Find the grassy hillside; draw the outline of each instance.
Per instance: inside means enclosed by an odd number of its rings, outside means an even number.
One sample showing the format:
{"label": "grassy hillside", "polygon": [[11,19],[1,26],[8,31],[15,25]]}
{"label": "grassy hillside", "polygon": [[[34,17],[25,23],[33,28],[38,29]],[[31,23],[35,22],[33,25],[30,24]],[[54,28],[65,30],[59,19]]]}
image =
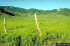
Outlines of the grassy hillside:
{"label": "grassy hillside", "polygon": [[23,13],[29,15],[34,15],[34,13],[37,13],[39,15],[45,15],[49,13],[53,13],[51,12],[61,14],[65,16],[70,16],[70,15],[69,11],[70,13],[70,9],[66,8],[55,9],[51,10],[45,10],[47,11],[36,9],[32,8],[30,9],[26,9],[17,7],[9,6],[0,6],[0,8],[4,8],[2,9],[12,11],[12,13],[15,12]]}

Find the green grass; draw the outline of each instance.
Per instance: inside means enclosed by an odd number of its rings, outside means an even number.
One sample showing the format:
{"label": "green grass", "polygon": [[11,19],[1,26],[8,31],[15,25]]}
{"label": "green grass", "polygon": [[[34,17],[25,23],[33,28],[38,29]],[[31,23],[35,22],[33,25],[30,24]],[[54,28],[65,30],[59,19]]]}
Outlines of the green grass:
{"label": "green grass", "polygon": [[[55,46],[56,44],[54,43],[70,43],[68,39],[70,39],[70,15],[69,17],[65,16],[59,16],[61,17],[56,16],[52,17],[53,16],[44,16],[46,15],[41,16],[37,16],[38,18],[39,25],[42,32],[42,36],[39,36],[39,33],[37,29],[35,20],[34,16],[24,17],[25,16],[20,17],[22,16],[17,17],[19,16],[14,17],[10,16],[10,17],[5,15],[5,16],[0,16],[1,20],[0,18],[0,35],[1,33],[0,38],[1,39],[0,43],[3,43],[4,45],[4,46],[8,45],[9,46],[14,45],[12,46],[16,45],[17,46],[19,43],[18,39],[19,40],[20,40],[19,37],[20,35],[21,39],[21,46],[26,46],[27,45],[28,46],[29,43],[29,46],[33,46],[31,45],[38,46],[43,46],[44,43],[44,46],[51,46],[51,45]],[[3,21],[4,17],[6,18],[6,27],[8,34],[5,34],[4,30],[4,26]]]}

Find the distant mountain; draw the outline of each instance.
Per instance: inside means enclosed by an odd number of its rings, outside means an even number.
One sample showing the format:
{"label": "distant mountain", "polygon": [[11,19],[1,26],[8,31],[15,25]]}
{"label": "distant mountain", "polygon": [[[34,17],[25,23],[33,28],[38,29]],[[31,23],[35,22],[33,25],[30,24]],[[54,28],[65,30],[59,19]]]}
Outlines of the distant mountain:
{"label": "distant mountain", "polygon": [[19,12],[23,13],[27,12],[27,10],[23,8],[21,8],[10,6],[0,6],[0,8],[4,8],[3,9],[15,12]]}
{"label": "distant mountain", "polygon": [[36,9],[32,8],[27,10],[27,9],[17,7],[9,6],[0,6],[0,8],[4,8],[2,9],[7,10],[14,12],[16,12],[28,14],[32,14],[32,16],[35,12],[36,13],[39,15],[45,15],[49,13],[53,13],[51,12],[55,13],[62,14],[66,16],[69,16],[70,14],[70,9],[66,8],[55,9],[51,10],[45,10],[47,11]]}

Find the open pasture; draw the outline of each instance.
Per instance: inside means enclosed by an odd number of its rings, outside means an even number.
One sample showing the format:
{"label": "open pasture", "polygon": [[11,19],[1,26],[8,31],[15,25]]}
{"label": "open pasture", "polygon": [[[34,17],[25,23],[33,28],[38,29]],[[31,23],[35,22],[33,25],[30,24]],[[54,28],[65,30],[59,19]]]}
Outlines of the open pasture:
{"label": "open pasture", "polygon": [[0,45],[3,46],[20,46],[18,45],[25,46],[55,46],[57,42],[58,43],[70,43],[70,15],[69,17],[65,16],[59,16],[61,17],[55,16],[57,17],[47,16],[37,16],[39,24],[39,26],[42,32],[42,34],[43,35],[39,36],[39,33],[37,29],[35,20],[34,16],[28,17],[20,17],[22,16],[18,17],[19,16],[15,17],[5,17],[6,19],[6,24],[7,34],[5,34],[4,27],[4,19],[3,21],[4,17],[0,17],[1,18],[0,21]]}

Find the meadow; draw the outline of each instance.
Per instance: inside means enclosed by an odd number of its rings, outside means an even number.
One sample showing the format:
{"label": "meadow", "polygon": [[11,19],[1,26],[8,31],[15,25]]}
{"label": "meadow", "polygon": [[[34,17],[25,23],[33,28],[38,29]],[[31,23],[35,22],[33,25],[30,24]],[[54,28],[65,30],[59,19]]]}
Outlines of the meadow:
{"label": "meadow", "polygon": [[[38,19],[40,30],[41,28],[42,34],[40,37],[39,34],[36,24],[34,15],[32,16],[25,17],[23,16],[15,16],[17,17],[13,16],[7,16],[5,15],[3,16],[0,16],[0,45],[3,46],[56,46],[56,43],[70,43],[70,16],[54,16],[40,15],[42,16],[38,15],[37,16]],[[4,27],[4,17],[6,18],[6,24],[7,34],[5,34]]]}

